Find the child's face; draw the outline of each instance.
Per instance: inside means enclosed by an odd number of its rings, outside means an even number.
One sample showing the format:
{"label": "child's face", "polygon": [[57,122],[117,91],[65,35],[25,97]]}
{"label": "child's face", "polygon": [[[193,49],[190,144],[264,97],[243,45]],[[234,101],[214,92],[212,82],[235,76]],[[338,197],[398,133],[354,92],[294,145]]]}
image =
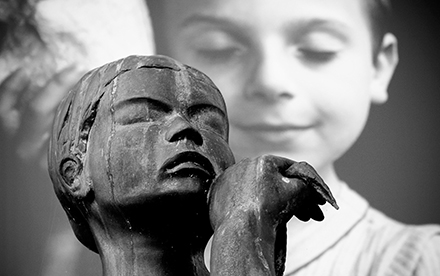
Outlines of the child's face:
{"label": "child's face", "polygon": [[212,78],[223,94],[227,104],[230,121],[230,145],[237,159],[268,153],[281,155],[297,160],[306,160],[319,169],[323,169],[337,159],[355,142],[366,122],[371,102],[385,102],[387,89],[378,89],[378,83],[379,68],[373,64],[371,35],[366,11],[363,0],[194,0],[179,1],[169,2],[167,9],[167,43],[170,55],[183,62],[198,68]]}

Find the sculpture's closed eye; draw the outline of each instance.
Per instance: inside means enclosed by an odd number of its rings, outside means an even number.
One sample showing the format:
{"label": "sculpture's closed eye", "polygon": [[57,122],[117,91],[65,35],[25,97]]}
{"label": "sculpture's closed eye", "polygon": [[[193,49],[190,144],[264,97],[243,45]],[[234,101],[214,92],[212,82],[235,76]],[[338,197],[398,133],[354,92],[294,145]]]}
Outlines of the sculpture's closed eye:
{"label": "sculpture's closed eye", "polygon": [[202,104],[192,106],[188,109],[188,113],[191,120],[195,122],[200,129],[204,129],[209,131],[213,131],[221,136],[227,136],[227,131],[226,127],[228,123],[227,122],[226,115],[219,109],[215,106]]}
{"label": "sculpture's closed eye", "polygon": [[169,114],[172,110],[170,106],[160,101],[149,98],[134,98],[122,102],[116,105],[115,110],[115,120],[117,124],[123,125],[127,125],[146,122],[153,122]]}

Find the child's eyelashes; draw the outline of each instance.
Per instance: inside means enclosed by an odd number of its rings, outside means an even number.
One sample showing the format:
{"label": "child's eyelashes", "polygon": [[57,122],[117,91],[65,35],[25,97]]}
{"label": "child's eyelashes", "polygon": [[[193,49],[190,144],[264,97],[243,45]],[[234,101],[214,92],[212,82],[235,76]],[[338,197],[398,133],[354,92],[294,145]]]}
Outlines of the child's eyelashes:
{"label": "child's eyelashes", "polygon": [[299,48],[298,51],[301,59],[305,62],[307,62],[312,63],[317,65],[320,64],[324,64],[330,62],[337,57],[338,51],[328,50],[320,50],[304,48]]}
{"label": "child's eyelashes", "polygon": [[208,62],[213,62],[219,64],[232,62],[238,59],[244,54],[244,50],[238,47],[229,47],[225,48],[205,48],[197,49],[196,52],[197,56],[201,59]]}
{"label": "child's eyelashes", "polygon": [[192,52],[195,58],[202,62],[220,64],[226,64],[237,61],[246,54],[247,47],[243,42],[241,37],[222,30],[211,30],[204,32],[202,29],[197,35],[193,35],[187,42],[187,49]]}
{"label": "child's eyelashes", "polygon": [[216,30],[202,33],[192,37],[192,39],[188,40],[185,47],[192,56],[194,61],[205,66],[217,67],[217,69],[226,68],[247,64],[250,60],[259,60],[265,58],[265,53],[270,52],[279,52],[285,50],[291,53],[289,49],[295,49],[294,54],[292,58],[306,66],[322,66],[334,61],[345,48],[348,42],[342,35],[337,35],[330,31],[319,29],[314,29],[291,36],[287,39],[278,41],[279,43],[265,43],[264,38],[261,39],[262,43],[256,43],[244,34],[233,34],[223,31]]}
{"label": "child's eyelashes", "polygon": [[[246,57],[247,51],[244,49],[236,47],[230,47],[226,48],[210,48],[198,49],[195,53],[198,59],[206,64],[211,64],[222,65],[233,64],[243,62]],[[317,49],[305,47],[301,48],[297,48],[297,53],[296,57],[302,62],[304,62],[316,65],[323,65],[332,61],[336,58],[339,52],[338,50]]]}
{"label": "child's eyelashes", "polygon": [[302,61],[317,65],[325,64],[332,61],[337,57],[339,53],[344,50],[348,42],[342,35],[336,35],[334,31],[333,32],[329,31],[323,30],[318,29],[307,32],[298,37],[296,41],[292,42],[296,46],[297,52]]}

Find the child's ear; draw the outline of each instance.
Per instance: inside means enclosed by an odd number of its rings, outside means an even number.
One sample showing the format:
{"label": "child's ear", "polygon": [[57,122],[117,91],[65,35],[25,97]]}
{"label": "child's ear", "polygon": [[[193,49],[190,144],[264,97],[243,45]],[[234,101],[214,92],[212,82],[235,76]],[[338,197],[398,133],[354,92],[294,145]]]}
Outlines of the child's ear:
{"label": "child's ear", "polygon": [[77,199],[82,199],[86,198],[91,190],[91,183],[87,179],[85,175],[83,163],[80,159],[75,156],[70,156],[63,158],[60,164],[59,172],[63,180],[63,185],[65,190],[69,192],[71,196]]}
{"label": "child's ear", "polygon": [[374,66],[375,70],[371,87],[371,93],[373,103],[380,104],[386,102],[388,98],[388,87],[396,67],[398,63],[398,55],[397,40],[395,36],[391,33],[387,33],[383,38],[381,46],[378,52]]}

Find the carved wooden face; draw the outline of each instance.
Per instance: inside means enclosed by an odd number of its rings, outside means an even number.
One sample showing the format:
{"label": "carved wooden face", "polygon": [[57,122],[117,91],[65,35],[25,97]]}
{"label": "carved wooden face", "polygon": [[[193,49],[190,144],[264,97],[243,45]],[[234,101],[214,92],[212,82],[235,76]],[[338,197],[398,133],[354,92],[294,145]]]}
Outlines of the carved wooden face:
{"label": "carved wooden face", "polygon": [[228,124],[225,105],[220,93],[210,84],[193,72],[183,68],[179,71],[171,68],[141,68],[120,74],[106,86],[107,91],[101,100],[90,138],[88,155],[90,175],[95,192],[95,199],[99,205],[112,204],[123,206],[143,204],[146,200],[173,193],[206,193],[214,177],[235,162],[227,142],[228,134]]}

